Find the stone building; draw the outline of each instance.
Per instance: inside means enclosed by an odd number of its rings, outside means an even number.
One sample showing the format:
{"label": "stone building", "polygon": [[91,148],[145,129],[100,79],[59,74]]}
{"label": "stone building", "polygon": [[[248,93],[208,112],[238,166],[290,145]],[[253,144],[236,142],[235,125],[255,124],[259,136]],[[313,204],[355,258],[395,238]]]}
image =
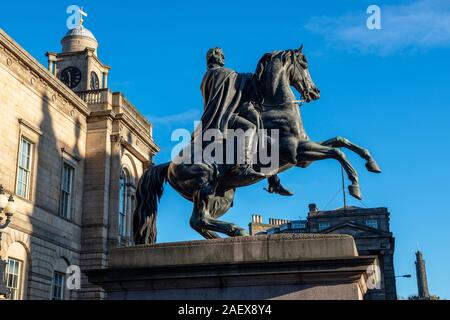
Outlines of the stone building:
{"label": "stone building", "polygon": [[416,259],[415,263],[416,269],[416,274],[418,289],[418,295],[419,299],[425,300],[430,299],[430,295],[429,293],[427,277],[425,260],[423,259],[423,255],[421,251],[418,250],[416,253]]}
{"label": "stone building", "polygon": [[108,266],[108,252],[112,247],[131,245],[131,216],[134,204],[134,194],[139,178],[159,150],[152,137],[152,126],[126,98],[122,93],[112,92],[108,86],[108,75],[110,68],[101,61],[97,54],[98,43],[92,33],[80,25],[63,36],[61,53],[47,53],[48,69],[43,66],[0,28],[0,112],[2,117],[0,153],[3,157],[0,169],[0,181],[7,193],[14,195],[17,211],[10,226],[2,232],[0,257],[7,262],[6,271],[7,284],[11,290],[13,299],[86,299],[101,298],[105,295],[100,289],[87,283],[85,277],[81,273],[81,290],[70,290],[65,286],[67,266],[79,266],[81,271]]}
{"label": "stone building", "polygon": [[396,286],[394,268],[394,259],[395,239],[390,231],[389,220],[389,211],[385,208],[367,208],[349,207],[326,211],[318,211],[316,204],[310,204],[307,219],[292,221],[288,221],[280,219],[269,219],[269,223],[263,223],[262,215],[253,215],[252,221],[249,225],[250,234],[303,233],[344,234],[348,234],[354,237],[359,256],[376,255],[379,261],[381,276],[381,288],[368,291],[364,298],[368,300],[377,299],[383,299],[392,300],[397,299]]}

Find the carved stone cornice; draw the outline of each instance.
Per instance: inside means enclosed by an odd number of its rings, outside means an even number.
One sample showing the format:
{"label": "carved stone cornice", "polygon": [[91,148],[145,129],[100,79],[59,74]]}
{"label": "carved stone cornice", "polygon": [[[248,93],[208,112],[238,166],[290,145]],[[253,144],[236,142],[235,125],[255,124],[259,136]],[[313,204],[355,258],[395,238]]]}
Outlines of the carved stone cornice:
{"label": "carved stone cornice", "polygon": [[31,130],[36,134],[40,136],[44,135],[43,134],[43,132],[37,127],[33,124],[24,119],[20,118],[19,117],[18,121],[21,126],[24,126]]}
{"label": "carved stone cornice", "polygon": [[112,134],[110,137],[112,143],[115,144],[122,145],[125,149],[142,162],[143,162],[145,166],[149,161],[148,155],[144,153],[131,143],[126,140],[120,133],[115,133],[117,134]]}
{"label": "carved stone cornice", "polygon": [[96,121],[104,119],[114,120],[116,117],[116,113],[112,110],[99,110],[101,111],[97,111],[91,112],[87,119],[87,122]]}
{"label": "carved stone cornice", "polygon": [[69,102],[82,114],[86,116],[89,115],[89,110],[87,104],[82,100],[70,89],[65,85],[26,51],[7,34],[0,28],[0,52],[3,51],[6,55],[6,61],[0,61],[0,63],[5,63],[8,68],[12,69],[16,63],[22,70],[17,74],[21,75],[28,74],[29,81],[30,86],[41,85],[54,92],[49,95],[52,101],[61,100],[63,104],[67,104]]}
{"label": "carved stone cornice", "polygon": [[141,130],[137,130],[135,125],[130,117],[129,117],[123,113],[120,113],[115,116],[115,120],[119,120],[125,123],[130,130],[138,137],[138,139],[146,145],[155,156],[160,150],[161,149],[157,146],[152,137],[146,136],[148,135],[143,134]]}
{"label": "carved stone cornice", "polygon": [[62,58],[74,56],[79,56],[82,54],[84,54],[86,58],[88,56],[92,58],[103,68],[108,70],[108,72],[111,68],[112,67],[101,62],[99,58],[94,54],[92,53],[96,50],[92,48],[85,48],[83,51],[65,52],[58,53],[50,52],[45,53],[48,55],[54,55],[58,61],[62,60]]}

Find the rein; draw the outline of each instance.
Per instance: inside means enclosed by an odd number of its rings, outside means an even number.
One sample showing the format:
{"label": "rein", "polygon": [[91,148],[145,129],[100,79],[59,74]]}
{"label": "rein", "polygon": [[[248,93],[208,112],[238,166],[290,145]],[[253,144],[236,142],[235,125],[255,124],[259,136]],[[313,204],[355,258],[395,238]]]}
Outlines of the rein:
{"label": "rein", "polygon": [[[272,104],[274,105],[264,103],[263,101],[261,104],[262,106],[271,107],[276,107],[283,106],[288,104],[292,104],[294,103],[299,105],[300,108],[306,100],[304,99],[300,99],[302,100],[296,100],[288,101],[277,104]],[[294,64],[294,69],[298,70],[298,67],[294,60],[293,56],[291,54],[291,59],[293,66]]]}

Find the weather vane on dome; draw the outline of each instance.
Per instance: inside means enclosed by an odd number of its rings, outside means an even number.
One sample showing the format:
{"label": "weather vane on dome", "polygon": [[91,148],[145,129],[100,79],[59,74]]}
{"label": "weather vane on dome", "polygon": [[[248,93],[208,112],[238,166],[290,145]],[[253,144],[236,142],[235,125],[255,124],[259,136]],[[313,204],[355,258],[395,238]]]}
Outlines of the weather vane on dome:
{"label": "weather vane on dome", "polygon": [[83,9],[83,8],[82,6],[79,10],[80,17],[79,21],[79,25],[82,26],[84,21],[83,16],[86,17],[88,17],[88,15]]}

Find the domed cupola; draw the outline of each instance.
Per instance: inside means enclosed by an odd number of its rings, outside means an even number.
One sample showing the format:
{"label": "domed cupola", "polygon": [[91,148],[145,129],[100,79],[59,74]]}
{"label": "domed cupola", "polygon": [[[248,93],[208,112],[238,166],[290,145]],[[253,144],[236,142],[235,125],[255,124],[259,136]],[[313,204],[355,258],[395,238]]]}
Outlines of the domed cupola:
{"label": "domed cupola", "polygon": [[92,32],[80,24],[80,25],[68,31],[64,37],[61,42],[62,46],[62,51],[63,53],[84,51],[87,47],[95,50],[94,52],[96,56],[97,54],[98,43]]}
{"label": "domed cupola", "polygon": [[48,68],[51,73],[62,81],[66,85],[75,92],[94,91],[108,88],[108,75],[110,67],[102,63],[97,55],[98,42],[92,32],[83,26],[83,21],[82,17],[88,15],[80,9],[81,18],[78,25],[68,31],[61,41],[62,49],[62,53],[47,52],[48,62]]}

